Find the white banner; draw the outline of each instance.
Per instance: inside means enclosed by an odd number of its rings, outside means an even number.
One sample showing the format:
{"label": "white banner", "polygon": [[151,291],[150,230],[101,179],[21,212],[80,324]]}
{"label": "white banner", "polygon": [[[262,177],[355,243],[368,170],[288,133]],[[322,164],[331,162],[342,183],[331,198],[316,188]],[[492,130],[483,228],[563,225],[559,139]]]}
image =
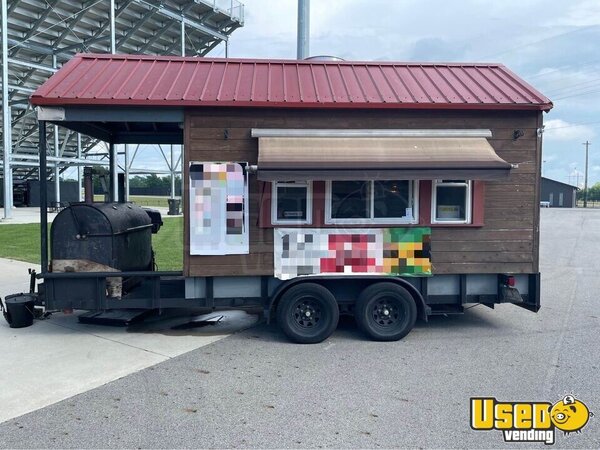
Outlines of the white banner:
{"label": "white banner", "polygon": [[190,167],[190,223],[190,255],[208,255],[249,254],[248,232],[249,228],[248,217],[248,188],[247,177],[244,164],[236,163],[191,162]]}

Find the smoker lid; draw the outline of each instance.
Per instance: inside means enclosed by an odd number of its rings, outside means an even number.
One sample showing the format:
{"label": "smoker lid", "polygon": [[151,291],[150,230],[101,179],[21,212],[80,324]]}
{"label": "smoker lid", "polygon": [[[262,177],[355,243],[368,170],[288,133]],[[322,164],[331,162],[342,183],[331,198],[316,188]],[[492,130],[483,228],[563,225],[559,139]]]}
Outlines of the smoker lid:
{"label": "smoker lid", "polygon": [[54,220],[57,224],[71,216],[73,220],[81,226],[85,226],[85,232],[90,233],[103,233],[110,232],[115,234],[124,232],[133,228],[151,225],[151,221],[147,213],[140,207],[134,204],[128,203],[74,203],[60,212]]}

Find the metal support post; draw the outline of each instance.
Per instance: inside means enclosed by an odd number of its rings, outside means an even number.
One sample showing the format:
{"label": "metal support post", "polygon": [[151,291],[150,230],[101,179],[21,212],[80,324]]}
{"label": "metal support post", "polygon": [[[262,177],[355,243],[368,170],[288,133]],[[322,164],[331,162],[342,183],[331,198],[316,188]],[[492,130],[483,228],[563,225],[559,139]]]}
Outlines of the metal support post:
{"label": "metal support post", "polygon": [[[57,205],[59,205],[61,201],[60,178],[60,168],[58,164],[54,167],[54,199]],[[54,125],[53,129],[54,131],[53,141],[54,151],[54,155],[57,159],[60,157],[59,136],[59,129],[57,125]],[[57,59],[55,55],[53,55],[52,60],[53,67],[56,68],[57,64]]]}
{"label": "metal support post", "polygon": [[115,0],[110,0],[110,45],[111,53],[114,54],[116,53],[116,41],[115,34],[116,36],[115,23]]}
{"label": "metal support post", "polygon": [[[82,168],[79,164],[77,167],[78,195],[78,199],[79,201],[83,201],[82,183]],[[82,151],[81,146],[82,148],[81,134],[77,132],[77,159],[81,159],[82,153]]]}
{"label": "metal support post", "polygon": [[39,159],[40,163],[39,168],[40,194],[40,218],[41,268],[42,273],[48,273],[48,219],[47,212],[48,208],[47,193],[47,172],[46,149],[46,121],[39,121]]}
{"label": "metal support post", "polygon": [[109,157],[110,179],[110,188],[109,193],[111,202],[116,202],[118,197],[118,191],[117,160],[117,155],[116,148],[115,144],[111,142],[109,145]]}
{"label": "metal support post", "polygon": [[[54,194],[55,201],[58,206],[61,200],[60,177],[60,166],[56,163],[54,170]],[[54,154],[55,158],[60,158],[59,139],[59,135],[58,126],[54,125],[54,130],[53,143],[54,147]]]}
{"label": "metal support post", "polygon": [[183,16],[182,15],[181,22],[181,56],[186,56],[186,52],[185,33],[185,21]]}
{"label": "metal support post", "polygon": [[300,60],[304,59],[309,56],[309,44],[310,22],[310,0],[298,0],[297,36],[297,59]]}
{"label": "metal support post", "polygon": [[125,183],[125,189],[124,198],[126,202],[129,202],[130,189],[129,182],[129,171],[130,167],[129,156],[129,145],[125,143],[124,161]]}
{"label": "metal support post", "polygon": [[[9,126],[5,134],[8,142],[5,146],[8,150],[5,154],[8,154],[10,162],[6,170],[6,165],[3,166],[4,174],[4,209],[5,213],[4,218],[12,218],[14,205],[13,192],[13,174],[12,170],[14,166],[12,159],[14,156],[12,152],[12,128]],[[8,122],[11,123],[12,117],[12,111],[10,105],[7,109],[8,114]]]}
{"label": "metal support post", "polygon": [[8,79],[8,38],[7,17],[8,11],[7,4],[7,0],[1,0],[1,12],[2,16],[1,20],[2,32],[1,30],[2,46],[2,113],[3,135],[3,166],[4,188],[4,218],[8,219],[12,218],[12,177],[11,162],[12,142],[11,131],[12,125],[9,104]]}
{"label": "metal support post", "polygon": [[592,144],[588,141],[582,144],[585,145],[585,164],[584,185],[584,200],[583,207],[587,209],[588,191],[588,177],[589,147]]}
{"label": "metal support post", "polygon": [[171,199],[174,199],[176,194],[175,189],[175,181],[176,175],[175,168],[174,145],[171,144],[170,149],[171,152],[170,157],[170,161],[171,183]]}

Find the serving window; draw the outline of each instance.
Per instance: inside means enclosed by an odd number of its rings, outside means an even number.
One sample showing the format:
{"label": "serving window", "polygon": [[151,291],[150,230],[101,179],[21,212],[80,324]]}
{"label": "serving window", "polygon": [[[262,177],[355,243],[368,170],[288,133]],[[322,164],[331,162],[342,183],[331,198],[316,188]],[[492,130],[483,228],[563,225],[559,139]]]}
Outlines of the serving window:
{"label": "serving window", "polygon": [[290,182],[273,182],[272,187],[271,216],[271,222],[274,224],[312,224],[312,186],[310,182]]}
{"label": "serving window", "polygon": [[[252,129],[252,136],[258,138],[257,181],[265,183],[261,192],[259,226],[271,227],[286,223],[291,226],[334,227],[341,225],[352,227],[370,227],[404,225],[444,227],[480,227],[484,225],[484,185],[487,180],[506,179],[514,167],[498,155],[488,140],[492,135],[491,130],[437,129],[412,130],[402,129],[300,129]],[[296,179],[296,183],[282,182]]]}
{"label": "serving window", "polygon": [[325,205],[325,224],[394,224],[398,223],[411,224],[417,223],[417,182],[409,180],[374,180],[370,181],[330,181],[326,182]]}
{"label": "serving window", "polygon": [[471,214],[472,182],[469,180],[433,180],[432,199],[431,223],[467,224],[471,222]]}

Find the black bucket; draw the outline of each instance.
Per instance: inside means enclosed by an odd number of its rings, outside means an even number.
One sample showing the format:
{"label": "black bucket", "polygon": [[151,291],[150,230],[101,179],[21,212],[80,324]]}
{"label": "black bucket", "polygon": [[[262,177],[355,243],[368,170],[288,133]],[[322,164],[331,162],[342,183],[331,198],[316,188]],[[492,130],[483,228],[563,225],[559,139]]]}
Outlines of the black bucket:
{"label": "black bucket", "polygon": [[181,200],[179,199],[168,199],[168,204],[169,208],[168,215],[179,215],[180,213],[180,208]]}
{"label": "black bucket", "polygon": [[35,294],[20,293],[22,294],[14,294],[5,297],[5,305],[3,308],[3,315],[11,328],[21,328],[30,326],[33,324],[34,314],[34,306]]}

